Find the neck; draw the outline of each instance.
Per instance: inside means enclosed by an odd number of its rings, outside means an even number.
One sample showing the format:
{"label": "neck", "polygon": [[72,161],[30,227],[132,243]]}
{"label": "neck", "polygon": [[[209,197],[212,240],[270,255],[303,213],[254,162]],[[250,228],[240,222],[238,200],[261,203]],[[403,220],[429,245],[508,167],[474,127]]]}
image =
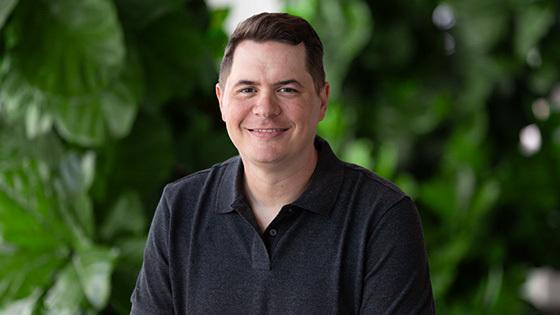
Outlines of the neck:
{"label": "neck", "polygon": [[306,187],[312,175],[317,163],[318,155],[317,151],[313,148],[306,154],[302,154],[297,161],[292,161],[287,165],[256,165],[249,163],[244,163],[244,186],[247,197],[261,230],[264,230],[279,212],[281,207],[296,200],[302,193]]}

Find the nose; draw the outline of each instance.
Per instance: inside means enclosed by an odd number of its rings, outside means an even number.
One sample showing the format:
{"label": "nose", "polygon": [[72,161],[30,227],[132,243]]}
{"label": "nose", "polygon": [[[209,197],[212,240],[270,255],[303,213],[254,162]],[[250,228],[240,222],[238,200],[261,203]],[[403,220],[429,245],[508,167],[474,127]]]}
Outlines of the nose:
{"label": "nose", "polygon": [[261,117],[267,118],[271,118],[277,116],[281,113],[281,108],[277,102],[273,93],[262,91],[259,96],[256,100],[256,104],[254,105],[252,110],[254,115]]}

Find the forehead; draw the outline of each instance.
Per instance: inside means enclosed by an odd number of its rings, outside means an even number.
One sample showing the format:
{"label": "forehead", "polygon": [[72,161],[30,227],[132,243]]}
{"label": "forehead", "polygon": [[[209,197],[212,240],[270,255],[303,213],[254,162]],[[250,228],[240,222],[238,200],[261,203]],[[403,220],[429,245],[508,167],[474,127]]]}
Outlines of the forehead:
{"label": "forehead", "polygon": [[[230,78],[236,78],[246,76],[265,76],[269,77],[290,75],[300,77],[309,75],[306,65],[306,53],[304,44],[294,45],[273,41],[257,42],[250,40],[246,40],[239,43],[234,53],[230,74]],[[242,78],[245,79],[253,79],[251,78]]]}

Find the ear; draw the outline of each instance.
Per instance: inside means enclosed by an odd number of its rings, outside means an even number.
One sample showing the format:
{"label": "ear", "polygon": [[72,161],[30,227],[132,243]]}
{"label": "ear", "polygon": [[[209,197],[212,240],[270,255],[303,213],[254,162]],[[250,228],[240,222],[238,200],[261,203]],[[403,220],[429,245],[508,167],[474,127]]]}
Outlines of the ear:
{"label": "ear", "polygon": [[322,89],[319,94],[320,102],[321,102],[320,107],[320,120],[323,120],[324,117],[327,109],[329,96],[330,94],[330,84],[326,81]]}
{"label": "ear", "polygon": [[216,83],[215,88],[216,97],[217,97],[219,104],[222,120],[225,121],[224,110],[223,102],[222,100],[223,92],[221,88],[220,83]]}

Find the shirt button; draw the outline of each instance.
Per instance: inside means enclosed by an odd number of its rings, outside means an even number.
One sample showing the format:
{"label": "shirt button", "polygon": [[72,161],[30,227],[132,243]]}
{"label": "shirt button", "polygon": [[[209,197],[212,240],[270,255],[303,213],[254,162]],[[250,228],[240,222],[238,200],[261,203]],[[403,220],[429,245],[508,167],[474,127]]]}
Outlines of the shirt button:
{"label": "shirt button", "polygon": [[277,235],[277,230],[275,229],[270,229],[269,231],[269,235],[274,237],[275,236]]}

